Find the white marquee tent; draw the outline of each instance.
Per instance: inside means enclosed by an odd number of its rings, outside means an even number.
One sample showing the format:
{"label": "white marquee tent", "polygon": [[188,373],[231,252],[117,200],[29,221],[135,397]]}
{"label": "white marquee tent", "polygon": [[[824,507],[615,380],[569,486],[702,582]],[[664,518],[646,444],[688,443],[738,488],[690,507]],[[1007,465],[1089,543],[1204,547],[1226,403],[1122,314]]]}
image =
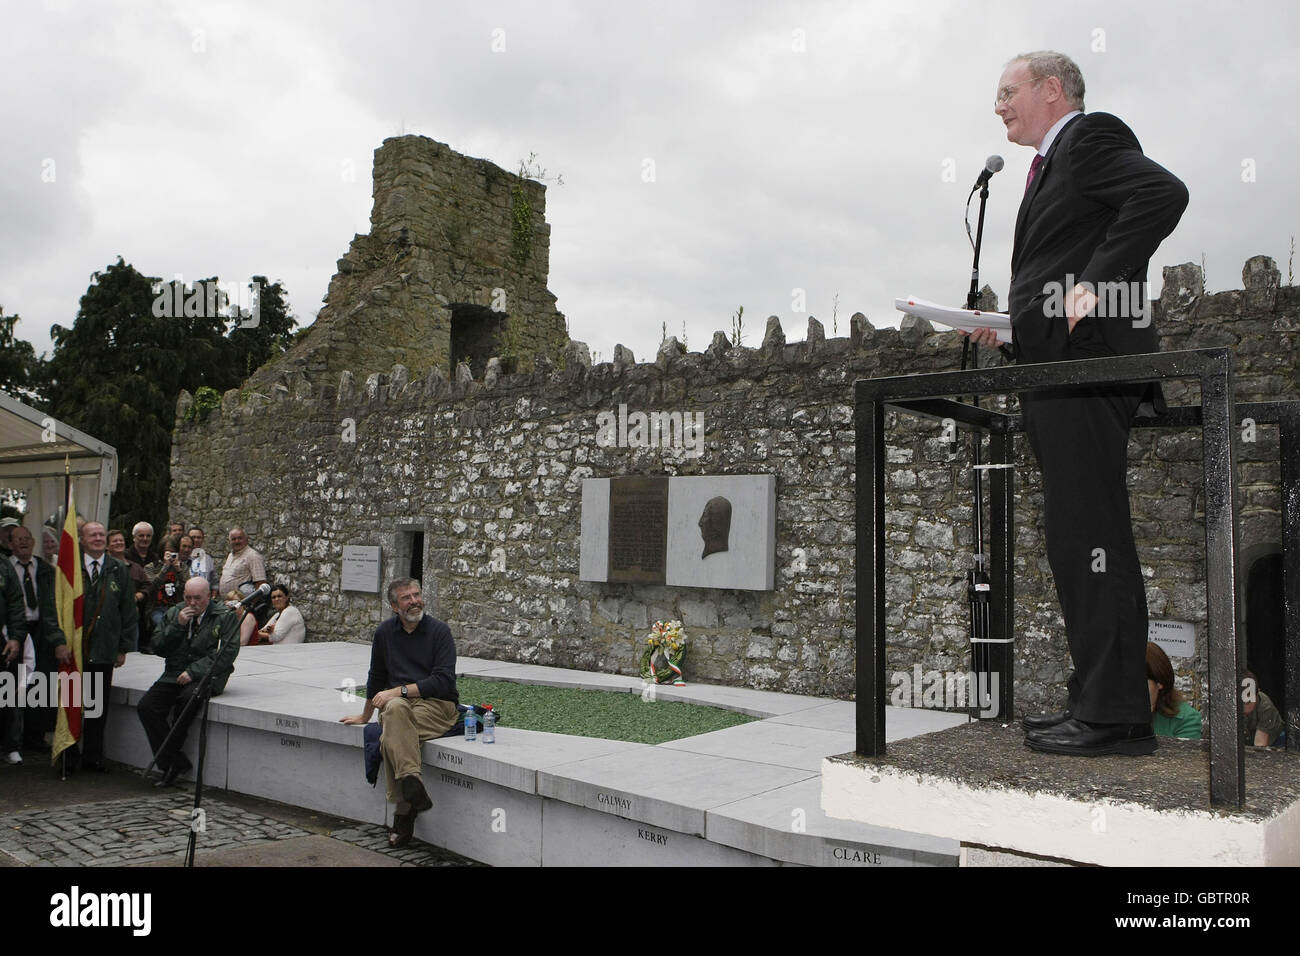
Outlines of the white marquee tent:
{"label": "white marquee tent", "polygon": [[117,484],[118,464],[115,448],[22,403],[8,393],[0,391],[0,488],[14,489],[25,494],[27,503],[24,524],[35,536],[38,553],[43,553],[41,525],[63,506],[65,467],[73,479],[78,513],[88,520],[107,522],[112,496]]}

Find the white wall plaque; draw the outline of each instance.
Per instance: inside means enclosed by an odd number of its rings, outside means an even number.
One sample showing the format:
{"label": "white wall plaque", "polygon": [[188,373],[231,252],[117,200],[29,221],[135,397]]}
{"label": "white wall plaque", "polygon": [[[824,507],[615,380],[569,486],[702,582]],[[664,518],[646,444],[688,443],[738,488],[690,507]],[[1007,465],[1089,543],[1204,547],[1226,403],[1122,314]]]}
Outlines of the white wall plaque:
{"label": "white wall plaque", "polygon": [[381,549],[377,546],[367,546],[345,545],[343,551],[341,590],[371,593],[379,593],[381,589]]}
{"label": "white wall plaque", "polygon": [[1195,653],[1195,625],[1189,622],[1162,620],[1149,620],[1148,639],[1162,648],[1169,657],[1191,658]]}

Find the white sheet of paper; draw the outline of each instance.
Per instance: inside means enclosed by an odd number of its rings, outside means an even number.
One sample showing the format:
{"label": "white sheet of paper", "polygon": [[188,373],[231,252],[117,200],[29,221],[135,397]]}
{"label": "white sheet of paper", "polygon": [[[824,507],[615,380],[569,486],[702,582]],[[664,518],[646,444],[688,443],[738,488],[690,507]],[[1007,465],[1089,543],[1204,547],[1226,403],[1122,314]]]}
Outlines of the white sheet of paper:
{"label": "white sheet of paper", "polygon": [[1010,318],[1006,313],[988,312],[952,308],[912,296],[895,299],[895,306],[898,311],[917,316],[950,328],[971,332],[978,328],[990,328],[995,329],[999,343],[1010,343],[1012,339]]}

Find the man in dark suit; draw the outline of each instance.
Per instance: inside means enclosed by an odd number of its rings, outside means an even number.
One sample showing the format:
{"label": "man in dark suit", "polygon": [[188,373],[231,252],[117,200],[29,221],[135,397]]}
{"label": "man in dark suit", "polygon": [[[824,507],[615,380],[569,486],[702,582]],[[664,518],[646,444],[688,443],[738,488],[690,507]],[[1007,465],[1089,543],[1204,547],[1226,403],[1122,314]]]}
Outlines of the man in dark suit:
{"label": "man in dark suit", "polygon": [[105,773],[104,740],[109,713],[113,670],[125,662],[125,654],[137,648],[138,623],[133,584],[126,564],[106,553],[107,535],[104,526],[97,522],[88,522],[81,528],[81,544],[84,568],[83,638],[82,653],[84,680],[103,680],[100,699],[105,703],[98,718],[86,716],[83,723],[81,768]]}
{"label": "man in dark suit", "polygon": [[[55,601],[55,574],[52,566],[34,554],[35,538],[26,527],[17,527],[11,535],[12,555],[7,559],[15,572],[21,588],[28,637],[33,641],[36,672],[47,675],[56,673],[59,663],[70,655],[65,636],[59,626]],[[46,732],[53,730],[57,702],[49,702],[48,706],[24,708],[22,734],[28,749],[47,750],[43,739]]]}
{"label": "man in dark suit", "polygon": [[[1148,262],[1162,240],[1173,231],[1188,201],[1187,189],[1174,175],[1143,155],[1137,139],[1124,123],[1109,113],[1083,114],[1084,83],[1078,67],[1061,53],[1027,53],[1009,62],[997,87],[995,107],[1011,142],[1036,148],[1016,225],[1009,301],[1016,361],[1034,363],[1159,351],[1158,337],[1150,321],[1145,285]],[[1132,419],[1144,400],[1163,405],[1156,385],[1047,391],[1021,395],[1025,429],[1042,471],[1047,547],[1075,670],[1068,683],[1069,699],[1065,712],[1025,717],[1026,743],[1034,749],[1067,754],[1150,753],[1154,751],[1144,657],[1148,626],[1144,584],[1132,532],[1126,477],[1128,436]],[[995,344],[990,332],[972,336],[978,344]]]}

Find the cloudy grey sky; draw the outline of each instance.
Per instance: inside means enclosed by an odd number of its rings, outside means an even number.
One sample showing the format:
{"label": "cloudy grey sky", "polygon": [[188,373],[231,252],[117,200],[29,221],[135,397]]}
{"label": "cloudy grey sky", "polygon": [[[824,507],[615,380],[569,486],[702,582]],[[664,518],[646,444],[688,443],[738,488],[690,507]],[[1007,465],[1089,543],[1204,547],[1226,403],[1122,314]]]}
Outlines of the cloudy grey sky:
{"label": "cloudy grey sky", "polygon": [[964,199],[987,154],[1001,153],[1008,165],[992,182],[982,277],[1005,299],[1014,215],[1032,151],[1008,143],[991,103],[1003,62],[1020,51],[1054,47],[1075,57],[1085,73],[1088,110],[1113,112],[1130,123],[1147,153],[1186,181],[1192,205],[1153,261],[1153,280],[1163,265],[1205,260],[1211,290],[1239,287],[1243,260],[1260,252],[1277,258],[1285,281],[1292,234],[1300,233],[1300,86],[1296,15],[1286,2],[1003,3],[913,2],[436,2],[80,2],[4,3],[0,51],[0,306],[23,317],[17,332],[43,351],[51,323],[71,324],[91,275],[121,256],[148,275],[240,279],[259,273],[284,281],[300,323],[313,321],[335,266],[354,233],[368,231],[372,151],[389,135],[418,132],[512,170],[529,153],[565,183],[548,189],[547,214],[552,227],[550,287],[577,338],[608,360],[618,341],[650,359],[664,323],[696,351],[744,305],[748,345],[758,345],[766,315],[779,315],[789,340],[803,339],[809,313],[831,328],[836,295],[841,336],[855,310],[879,324],[896,322],[892,299],[910,293],[960,306],[969,280],[970,253],[962,225]]}

